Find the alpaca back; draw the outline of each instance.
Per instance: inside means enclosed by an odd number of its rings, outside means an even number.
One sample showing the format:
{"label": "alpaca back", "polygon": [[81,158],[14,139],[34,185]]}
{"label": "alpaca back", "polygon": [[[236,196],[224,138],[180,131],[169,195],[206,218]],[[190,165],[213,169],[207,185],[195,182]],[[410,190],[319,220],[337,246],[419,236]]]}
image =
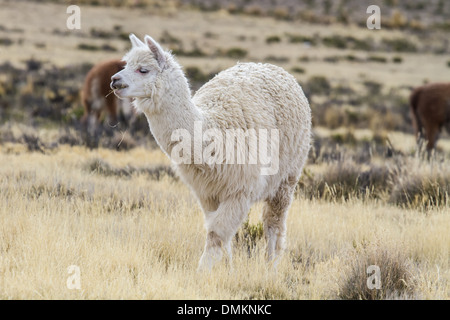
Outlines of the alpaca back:
{"label": "alpaca back", "polygon": [[85,116],[93,112],[98,113],[105,111],[111,114],[115,119],[117,116],[117,99],[114,94],[109,94],[111,90],[109,85],[111,80],[111,76],[123,69],[126,62],[116,59],[100,63],[94,66],[88,73],[85,80],[82,92],[82,100],[85,110]]}
{"label": "alpaca back", "polygon": [[428,128],[432,128],[436,127],[440,129],[445,124],[450,122],[450,83],[432,83],[416,88],[412,93],[410,97],[410,105],[413,113],[416,126],[419,131],[423,125]]}
{"label": "alpaca back", "polygon": [[294,177],[298,178],[305,163],[310,146],[311,128],[311,114],[308,102],[296,79],[281,68],[269,64],[241,63],[220,73],[199,89],[193,98],[193,102],[203,113],[209,128],[215,127],[220,130],[239,129],[245,131],[251,129],[277,130],[279,135],[278,158],[279,165],[276,173],[269,175],[261,175],[261,164],[246,164],[219,165],[199,171],[186,168],[182,168],[188,176],[187,180],[198,193],[209,192],[214,188],[219,197],[225,198],[235,193],[244,193],[253,201],[264,199],[273,195],[281,181]]}

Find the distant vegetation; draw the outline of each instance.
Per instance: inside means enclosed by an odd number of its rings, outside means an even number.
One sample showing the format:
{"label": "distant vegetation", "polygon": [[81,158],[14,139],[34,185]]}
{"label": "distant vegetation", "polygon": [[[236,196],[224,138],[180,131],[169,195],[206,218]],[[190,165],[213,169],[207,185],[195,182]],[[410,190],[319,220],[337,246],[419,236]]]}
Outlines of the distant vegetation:
{"label": "distant vegetation", "polygon": [[[223,0],[143,0],[136,1],[84,0],[77,3],[95,6],[109,6],[137,8],[155,10],[164,10],[164,8],[193,8],[203,11],[210,11],[225,10],[232,14],[255,16],[269,16],[280,20],[301,21],[310,23],[329,24],[333,23],[354,24],[365,26],[368,15],[366,13],[367,3],[355,0],[348,0],[332,1],[328,0],[316,1],[305,0],[301,1],[289,0],[267,1],[262,2],[257,0],[240,0],[231,2]],[[450,29],[448,21],[450,17],[450,2],[443,0],[439,0],[431,2],[423,1],[409,1],[388,0],[374,3],[383,8],[383,28],[410,30],[416,32],[420,32],[428,28],[446,30]],[[46,0],[53,2],[67,3],[63,0]]]}

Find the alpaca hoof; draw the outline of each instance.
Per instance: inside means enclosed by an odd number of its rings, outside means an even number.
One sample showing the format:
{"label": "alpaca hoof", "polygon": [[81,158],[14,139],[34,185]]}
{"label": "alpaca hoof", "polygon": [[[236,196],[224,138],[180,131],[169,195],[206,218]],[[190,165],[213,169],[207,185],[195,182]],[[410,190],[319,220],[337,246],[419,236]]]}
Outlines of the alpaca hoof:
{"label": "alpaca hoof", "polygon": [[216,265],[222,258],[222,251],[220,247],[216,247],[214,248],[207,248],[204,252],[199,262],[199,267],[198,265],[197,271],[211,271],[214,265]]}

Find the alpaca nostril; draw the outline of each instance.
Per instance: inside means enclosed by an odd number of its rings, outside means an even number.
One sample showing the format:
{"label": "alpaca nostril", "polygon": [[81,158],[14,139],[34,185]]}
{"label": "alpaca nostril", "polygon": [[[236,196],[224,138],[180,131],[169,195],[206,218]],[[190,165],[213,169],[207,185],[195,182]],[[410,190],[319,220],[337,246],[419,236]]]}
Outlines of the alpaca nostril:
{"label": "alpaca nostril", "polygon": [[112,78],[112,83],[111,81],[110,87],[113,89],[117,89],[119,88],[118,84],[119,80],[119,78]]}
{"label": "alpaca nostril", "polygon": [[118,78],[112,78],[112,82],[110,84],[111,89],[115,90],[119,89],[123,89],[128,87],[128,85],[119,81],[122,79]]}
{"label": "alpaca nostril", "polygon": [[116,84],[117,80],[116,79],[112,79],[112,82],[110,84],[111,89],[117,89]]}
{"label": "alpaca nostril", "polygon": [[116,75],[113,75],[111,78],[111,82],[110,86],[112,89],[116,89],[117,83],[120,79],[120,76]]}

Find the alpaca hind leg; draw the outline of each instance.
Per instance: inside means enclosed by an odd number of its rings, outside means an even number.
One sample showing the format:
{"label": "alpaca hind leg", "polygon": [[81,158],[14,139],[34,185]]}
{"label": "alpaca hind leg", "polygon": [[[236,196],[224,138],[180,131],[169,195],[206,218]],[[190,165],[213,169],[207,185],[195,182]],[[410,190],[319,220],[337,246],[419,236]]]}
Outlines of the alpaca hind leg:
{"label": "alpaca hind leg", "polygon": [[427,153],[427,157],[429,161],[431,158],[432,152],[435,147],[436,147],[436,143],[438,139],[440,130],[441,129],[437,126],[428,126],[426,130],[427,138],[428,141],[426,147]]}
{"label": "alpaca hind leg", "polygon": [[291,204],[297,179],[293,178],[290,178],[286,181],[282,182],[277,192],[274,197],[267,199],[263,208],[263,214],[264,232],[267,243],[266,258],[276,265],[285,247],[286,225],[288,210]]}
{"label": "alpaca hind leg", "polygon": [[224,250],[231,266],[232,256],[231,245],[233,237],[242,223],[248,212],[250,206],[248,202],[244,200],[237,200],[233,199],[220,203],[216,211],[205,213],[207,236],[204,251],[199,263],[199,270],[209,270],[222,259]]}

